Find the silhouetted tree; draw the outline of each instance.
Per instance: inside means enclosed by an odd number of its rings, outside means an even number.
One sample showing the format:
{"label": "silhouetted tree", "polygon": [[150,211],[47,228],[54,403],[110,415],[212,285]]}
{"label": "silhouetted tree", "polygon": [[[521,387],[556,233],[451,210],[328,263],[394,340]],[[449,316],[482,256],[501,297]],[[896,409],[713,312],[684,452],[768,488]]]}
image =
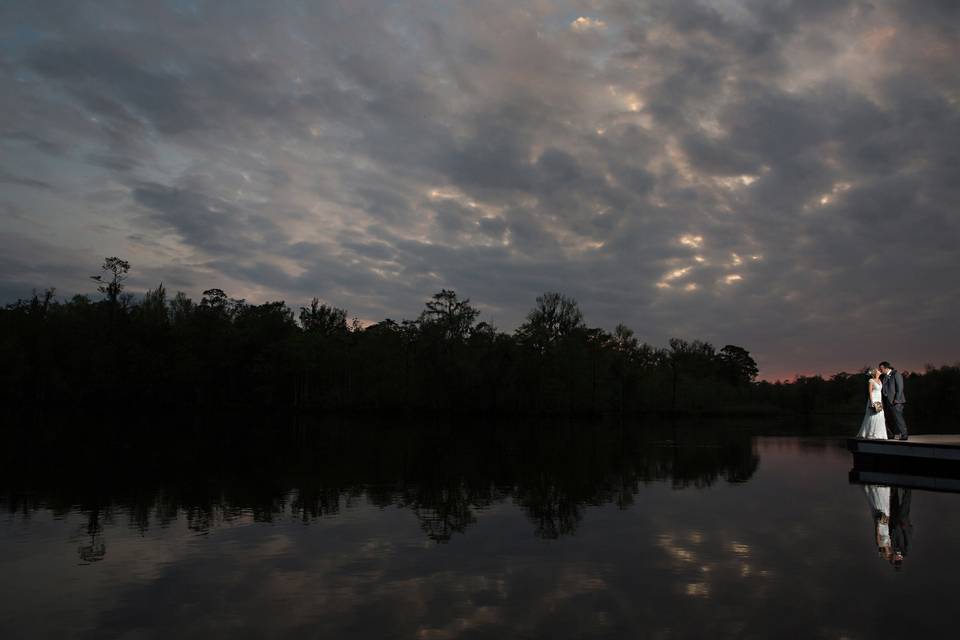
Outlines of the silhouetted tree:
{"label": "silhouetted tree", "polygon": [[634,331],[621,323],[615,327],[611,340],[611,344],[614,354],[611,367],[614,377],[617,382],[617,404],[620,412],[625,411],[627,399],[635,387],[639,368],[639,362],[640,348],[639,341],[635,336]]}
{"label": "silhouetted tree", "polygon": [[454,291],[444,289],[432,296],[431,300],[427,301],[425,310],[420,314],[419,320],[422,330],[427,331],[436,330],[444,341],[461,340],[466,338],[478,315],[479,311],[470,305],[469,299],[460,300]]}
{"label": "silhouetted tree", "polygon": [[345,310],[319,303],[319,298],[313,297],[309,308],[301,307],[299,317],[301,325],[305,331],[318,333],[325,336],[329,336],[348,332],[347,319],[347,314]]}
{"label": "silhouetted tree", "polygon": [[169,307],[170,321],[176,325],[182,325],[188,321],[193,311],[195,305],[182,291],[178,291],[174,297],[170,302]]}
{"label": "silhouetted tree", "polygon": [[155,327],[165,325],[169,322],[166,294],[162,281],[155,290],[146,291],[137,309],[137,314],[142,321]]}
{"label": "silhouetted tree", "polygon": [[203,291],[200,306],[209,309],[220,311],[226,313],[229,301],[227,294],[222,289],[216,288],[211,288]]}
{"label": "silhouetted tree", "polygon": [[747,350],[741,347],[733,345],[726,345],[720,350],[719,357],[726,374],[734,384],[747,384],[754,381],[759,372],[757,365],[755,361]]}
{"label": "silhouetted tree", "polygon": [[101,268],[108,274],[109,280],[104,280],[103,275],[94,275],[89,277],[98,282],[98,291],[106,296],[107,301],[111,307],[115,307],[123,288],[123,281],[127,278],[130,267],[130,263],[117,257],[107,257]]}
{"label": "silhouetted tree", "polygon": [[584,328],[583,316],[576,301],[572,298],[556,292],[547,292],[537,297],[535,308],[528,314],[524,323],[517,329],[516,334],[521,343],[528,345],[541,352],[545,351],[548,347],[555,344],[578,329]]}
{"label": "silhouetted tree", "polygon": [[715,348],[709,343],[698,340],[689,341],[672,337],[669,341],[669,350],[666,358],[670,368],[672,380],[671,389],[671,409],[678,409],[678,396],[685,387],[684,383],[692,383],[686,385],[687,396],[686,405],[696,407],[697,389],[693,388],[699,380],[708,379],[715,373],[717,365]]}

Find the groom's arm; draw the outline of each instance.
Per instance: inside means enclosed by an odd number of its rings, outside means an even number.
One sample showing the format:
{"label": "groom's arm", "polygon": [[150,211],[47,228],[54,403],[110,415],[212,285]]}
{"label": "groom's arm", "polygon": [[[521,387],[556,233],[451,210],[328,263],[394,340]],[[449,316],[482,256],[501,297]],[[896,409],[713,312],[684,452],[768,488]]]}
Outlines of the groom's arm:
{"label": "groom's arm", "polygon": [[892,405],[894,398],[893,391],[892,386],[893,388],[892,380],[888,379],[884,380],[881,384],[881,395]]}
{"label": "groom's arm", "polygon": [[904,389],[904,383],[903,378],[899,371],[897,371],[894,377],[895,389],[894,398],[894,402],[903,403],[905,402]]}

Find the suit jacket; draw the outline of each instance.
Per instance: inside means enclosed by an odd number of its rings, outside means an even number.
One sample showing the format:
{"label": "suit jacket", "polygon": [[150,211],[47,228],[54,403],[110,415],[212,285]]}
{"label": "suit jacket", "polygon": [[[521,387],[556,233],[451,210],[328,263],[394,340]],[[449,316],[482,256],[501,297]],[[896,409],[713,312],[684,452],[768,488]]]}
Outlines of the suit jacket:
{"label": "suit jacket", "polygon": [[891,370],[884,378],[882,382],[882,394],[885,400],[891,405],[898,404],[904,404],[906,401],[904,391],[904,384],[902,376],[899,371]]}
{"label": "suit jacket", "polygon": [[891,511],[889,521],[889,527],[892,545],[893,549],[906,557],[909,547],[913,526],[910,520],[911,489],[893,486],[890,491],[891,499]]}

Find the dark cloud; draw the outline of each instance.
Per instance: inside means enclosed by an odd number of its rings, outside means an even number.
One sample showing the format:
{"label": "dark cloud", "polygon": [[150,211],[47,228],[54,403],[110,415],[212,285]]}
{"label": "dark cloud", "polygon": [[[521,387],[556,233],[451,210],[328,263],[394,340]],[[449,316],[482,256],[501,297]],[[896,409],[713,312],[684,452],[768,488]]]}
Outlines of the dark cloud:
{"label": "dark cloud", "polygon": [[26,65],[48,80],[61,83],[80,98],[92,111],[116,120],[130,121],[137,113],[149,119],[161,133],[176,133],[202,125],[200,114],[191,109],[185,98],[183,81],[174,75],[150,70],[130,60],[127,51],[91,46],[82,48],[51,48],[41,49],[27,58]]}
{"label": "dark cloud", "polygon": [[41,152],[49,154],[57,154],[62,153],[66,150],[64,145],[53,140],[25,131],[19,131],[13,130],[2,134],[2,138],[8,141],[15,142],[26,142]]}
{"label": "dark cloud", "polygon": [[53,189],[54,187],[51,183],[41,180],[31,178],[27,178],[8,174],[6,172],[0,171],[0,184],[7,184],[19,186],[30,187],[38,189]]}
{"label": "dark cloud", "polygon": [[[508,330],[520,321],[539,292],[558,288],[580,299],[589,322],[609,328],[622,320],[655,343],[676,335],[743,344],[757,354],[766,376],[856,367],[879,351],[911,366],[960,359],[960,352],[928,346],[956,344],[945,319],[957,315],[960,131],[956,3],[848,2],[596,2],[583,21],[558,4],[497,1],[486,3],[322,3],[311,5],[152,3],[148,5],[11,2],[0,8],[0,109],[0,178],[10,231],[22,240],[48,234],[48,251],[97,268],[103,255],[126,254],[150,287],[167,271],[194,295],[218,282],[235,297],[304,301],[317,294],[367,320],[415,316],[422,301],[441,287],[456,288]],[[4,291],[46,285],[66,272],[11,251]]]}
{"label": "dark cloud", "polygon": [[410,208],[408,202],[403,196],[392,191],[376,188],[364,187],[357,190],[357,194],[360,199],[356,206],[380,221],[390,224],[403,224],[409,221]]}
{"label": "dark cloud", "polygon": [[174,230],[192,246],[204,249],[230,249],[229,245],[224,244],[226,230],[231,220],[239,214],[236,208],[227,203],[219,202],[203,193],[180,188],[151,183],[145,183],[134,188],[132,194],[134,202],[150,210],[157,222]]}

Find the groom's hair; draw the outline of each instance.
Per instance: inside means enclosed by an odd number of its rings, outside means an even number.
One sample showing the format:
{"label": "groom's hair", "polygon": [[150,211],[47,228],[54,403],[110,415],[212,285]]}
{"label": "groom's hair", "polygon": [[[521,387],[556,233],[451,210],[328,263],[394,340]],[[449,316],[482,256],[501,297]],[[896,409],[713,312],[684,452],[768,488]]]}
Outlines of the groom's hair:
{"label": "groom's hair", "polygon": [[883,361],[879,363],[879,367],[889,368],[893,368],[892,367],[889,362],[885,361]]}

